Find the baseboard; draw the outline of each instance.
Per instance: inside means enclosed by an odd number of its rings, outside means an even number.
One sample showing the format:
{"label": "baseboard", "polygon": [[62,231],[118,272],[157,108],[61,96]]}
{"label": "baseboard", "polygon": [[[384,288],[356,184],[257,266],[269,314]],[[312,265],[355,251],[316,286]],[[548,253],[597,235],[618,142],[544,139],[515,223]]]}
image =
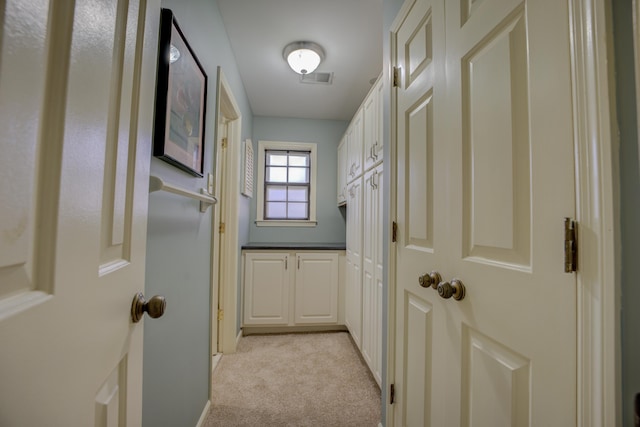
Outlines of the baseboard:
{"label": "baseboard", "polygon": [[238,332],[236,339],[236,349],[238,345],[240,340],[243,335],[243,329],[241,328]]}
{"label": "baseboard", "polygon": [[203,426],[208,414],[211,405],[211,401],[209,400],[208,400],[198,421],[196,425],[196,427],[201,427]]}
{"label": "baseboard", "polygon": [[222,353],[218,353],[212,356],[212,365],[211,372],[213,373],[218,365],[222,357]]}
{"label": "baseboard", "polygon": [[308,326],[244,326],[242,329],[242,335],[247,336],[247,335],[264,334],[272,334],[308,332],[324,332],[347,331],[349,330],[343,325],[310,325]]}
{"label": "baseboard", "polygon": [[380,423],[379,422],[378,427],[383,427],[382,423]]}

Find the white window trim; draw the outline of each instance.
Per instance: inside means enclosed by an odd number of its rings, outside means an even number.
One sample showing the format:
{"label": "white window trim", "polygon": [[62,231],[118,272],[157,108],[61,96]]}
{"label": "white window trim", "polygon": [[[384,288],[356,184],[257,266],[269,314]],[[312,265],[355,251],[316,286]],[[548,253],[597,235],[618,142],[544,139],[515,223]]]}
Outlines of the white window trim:
{"label": "white window trim", "polygon": [[[316,214],[316,182],[317,160],[317,144],[313,143],[270,141],[258,141],[258,167],[257,206],[256,220],[255,222],[257,226],[277,227],[314,227],[317,225]],[[309,207],[309,220],[264,220],[264,194],[265,172],[265,150],[277,150],[310,151],[310,184]]]}

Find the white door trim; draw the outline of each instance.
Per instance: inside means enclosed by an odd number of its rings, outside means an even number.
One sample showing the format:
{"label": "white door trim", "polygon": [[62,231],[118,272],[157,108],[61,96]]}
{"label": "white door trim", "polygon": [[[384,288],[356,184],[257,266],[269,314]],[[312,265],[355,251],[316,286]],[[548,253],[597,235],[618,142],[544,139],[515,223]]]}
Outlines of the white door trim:
{"label": "white door trim", "polygon": [[619,302],[619,269],[617,265],[618,254],[617,193],[618,182],[614,175],[616,161],[613,148],[617,141],[615,130],[615,102],[610,86],[614,79],[612,53],[612,29],[608,20],[610,2],[606,0],[571,0],[573,82],[576,171],[576,205],[579,245],[578,275],[578,425],[588,427],[621,425],[620,339]]}
{"label": "white door trim", "polygon": [[[217,244],[221,236],[218,224],[218,218],[214,218],[213,223],[212,243],[215,255],[212,261],[211,300],[212,305],[211,326],[212,339],[211,348],[215,350],[214,335],[220,321],[220,334],[217,351],[225,353],[234,353],[236,348],[236,326],[238,279],[238,264],[239,256],[238,237],[239,233],[238,210],[240,182],[240,166],[242,118],[239,107],[237,103],[222,69],[218,66],[218,73],[216,97],[216,128],[214,141],[217,141],[218,129],[218,116],[222,114],[228,120],[227,149],[217,153],[226,155],[226,166],[223,181],[226,203],[219,207],[224,210],[225,226],[223,243],[218,251]],[[220,292],[222,298],[219,304],[224,313],[224,318],[217,321],[218,299],[216,282],[218,278],[220,258],[220,251],[224,251],[224,259],[225,267],[220,278]]]}
{"label": "white door trim", "polygon": [[[616,161],[613,148],[617,140],[614,125],[615,102],[609,88],[615,77],[612,71],[612,32],[607,19],[610,0],[569,0],[571,11],[571,29],[574,112],[574,134],[578,233],[579,254],[577,279],[578,293],[578,386],[578,404],[577,425],[587,427],[619,426],[622,422],[621,413],[619,290],[619,273],[617,248],[619,231],[617,223],[617,181],[614,176]],[[387,279],[389,286],[387,306],[388,313],[387,342],[386,426],[393,426],[394,408],[389,402],[389,384],[395,383],[395,264],[395,244],[390,242]],[[396,158],[397,153],[396,92],[390,85],[391,94],[390,135],[390,221],[398,221],[395,190],[397,181]],[[400,10],[390,29],[390,66],[394,66],[396,34],[415,0],[406,0]]]}

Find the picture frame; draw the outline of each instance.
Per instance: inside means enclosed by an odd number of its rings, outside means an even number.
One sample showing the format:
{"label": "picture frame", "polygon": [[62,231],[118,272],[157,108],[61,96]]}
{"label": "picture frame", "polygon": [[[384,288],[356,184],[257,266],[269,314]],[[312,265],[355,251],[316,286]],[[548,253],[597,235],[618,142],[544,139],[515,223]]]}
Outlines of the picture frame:
{"label": "picture frame", "polygon": [[204,173],[204,141],[207,83],[207,76],[197,57],[187,41],[171,10],[163,8],[161,10],[155,109],[153,143],[153,155],[173,165],[194,176],[202,177]]}

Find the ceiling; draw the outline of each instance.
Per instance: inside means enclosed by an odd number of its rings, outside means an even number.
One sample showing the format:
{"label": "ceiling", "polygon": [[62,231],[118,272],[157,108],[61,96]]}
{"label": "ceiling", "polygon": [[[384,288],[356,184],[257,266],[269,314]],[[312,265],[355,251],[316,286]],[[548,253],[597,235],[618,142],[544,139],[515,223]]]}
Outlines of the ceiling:
{"label": "ceiling", "polygon": [[[241,77],[254,115],[263,116],[322,119],[350,120],[382,70],[382,0],[218,0],[219,9],[234,52]],[[312,41],[322,46],[326,57],[315,72],[334,72],[332,85],[301,83],[300,76],[290,69],[282,54],[284,47],[292,41]]]}

